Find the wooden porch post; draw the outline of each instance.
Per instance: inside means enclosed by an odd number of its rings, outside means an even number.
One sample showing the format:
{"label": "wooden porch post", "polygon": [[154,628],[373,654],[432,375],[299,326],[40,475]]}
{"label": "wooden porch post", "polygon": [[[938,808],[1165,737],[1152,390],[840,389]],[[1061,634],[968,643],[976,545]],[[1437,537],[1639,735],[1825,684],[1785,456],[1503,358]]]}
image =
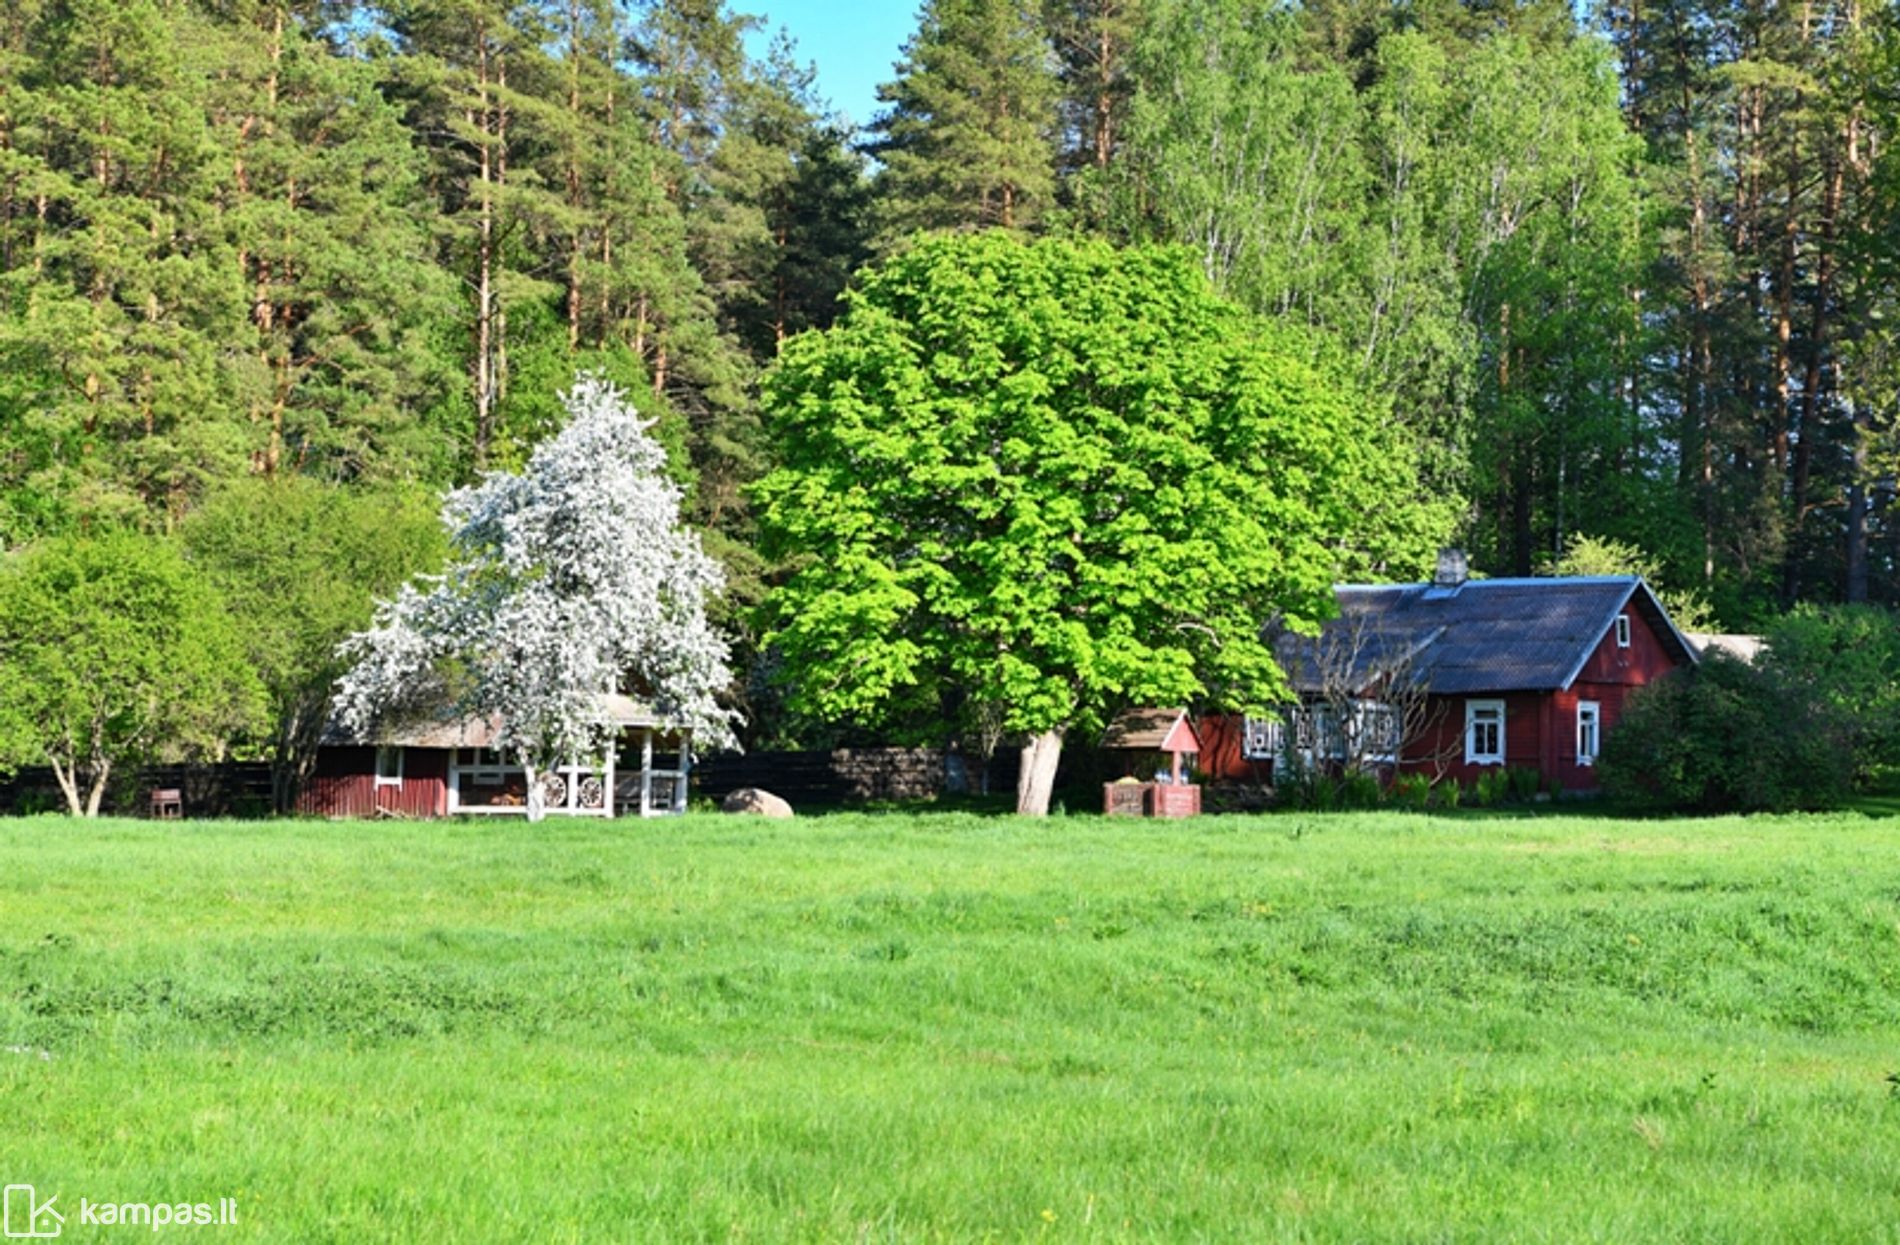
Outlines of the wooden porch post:
{"label": "wooden porch post", "polygon": [[650,728],[642,730],[641,774],[640,793],[640,817],[652,816],[651,799],[653,752],[653,734]]}
{"label": "wooden porch post", "polygon": [[615,764],[619,741],[619,737],[617,733],[609,743],[606,754],[604,770],[604,795],[601,816],[611,819],[616,812]]}
{"label": "wooden porch post", "polygon": [[674,798],[674,812],[682,814],[687,810],[687,791],[692,760],[690,732],[682,731],[681,736],[679,756],[680,760],[679,776],[676,784]]}

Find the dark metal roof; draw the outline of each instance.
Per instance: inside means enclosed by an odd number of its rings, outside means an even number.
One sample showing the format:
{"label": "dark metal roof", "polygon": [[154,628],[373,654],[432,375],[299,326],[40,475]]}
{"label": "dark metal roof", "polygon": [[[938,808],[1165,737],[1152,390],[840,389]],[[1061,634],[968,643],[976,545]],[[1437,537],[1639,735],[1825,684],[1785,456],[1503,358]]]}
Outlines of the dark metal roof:
{"label": "dark metal roof", "polygon": [[1648,586],[1636,576],[1475,579],[1451,588],[1431,584],[1343,585],[1335,589],[1341,614],[1324,625],[1320,637],[1282,636],[1275,648],[1297,690],[1320,691],[1323,671],[1350,672],[1355,689],[1397,668],[1441,694],[1550,690],[1569,687],[1621,611],[1640,611],[1669,648],[1686,664],[1697,661],[1696,650],[1681,636]]}

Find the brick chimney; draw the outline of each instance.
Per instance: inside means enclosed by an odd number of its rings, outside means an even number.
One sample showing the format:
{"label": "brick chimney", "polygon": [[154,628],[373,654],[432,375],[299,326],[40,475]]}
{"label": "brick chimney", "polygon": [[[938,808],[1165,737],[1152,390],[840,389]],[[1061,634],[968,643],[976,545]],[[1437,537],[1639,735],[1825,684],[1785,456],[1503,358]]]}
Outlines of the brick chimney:
{"label": "brick chimney", "polygon": [[1434,586],[1442,588],[1455,588],[1463,585],[1468,579],[1468,562],[1464,551],[1457,547],[1447,547],[1439,549],[1433,581]]}

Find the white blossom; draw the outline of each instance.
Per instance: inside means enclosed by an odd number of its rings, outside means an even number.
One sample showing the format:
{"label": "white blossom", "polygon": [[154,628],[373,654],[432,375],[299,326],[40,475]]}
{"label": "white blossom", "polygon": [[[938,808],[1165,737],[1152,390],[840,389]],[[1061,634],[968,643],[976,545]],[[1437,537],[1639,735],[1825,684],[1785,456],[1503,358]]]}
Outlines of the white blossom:
{"label": "white blossom", "polygon": [[517,752],[532,774],[575,757],[597,755],[611,745],[614,728],[601,720],[600,694],[624,688],[711,745],[730,744],[734,716],[714,699],[730,680],[727,644],[706,619],[705,601],[723,589],[723,573],[680,521],[681,490],[664,476],[665,453],[618,389],[598,376],[582,374],[563,400],[570,418],[565,430],[536,449],[521,474],[496,473],[446,496],[443,512],[454,551],[447,571],[404,587],[392,601],[380,603],[372,626],[343,646],[355,664],[339,685],[338,712],[345,727],[364,734],[389,717],[421,709],[495,718],[501,746]]}

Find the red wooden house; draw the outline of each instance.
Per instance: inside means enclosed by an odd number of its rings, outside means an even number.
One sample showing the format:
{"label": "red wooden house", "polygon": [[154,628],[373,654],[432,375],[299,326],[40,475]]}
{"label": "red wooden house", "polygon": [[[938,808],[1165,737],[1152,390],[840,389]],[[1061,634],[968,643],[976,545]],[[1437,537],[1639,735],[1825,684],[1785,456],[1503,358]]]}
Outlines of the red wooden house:
{"label": "red wooden house", "polygon": [[1636,576],[1466,579],[1462,554],[1447,552],[1432,583],[1338,587],[1339,615],[1316,637],[1285,636],[1275,647],[1301,702],[1270,718],[1211,715],[1201,721],[1202,772],[1221,778],[1271,783],[1277,767],[1363,765],[1467,783],[1497,767],[1530,769],[1567,792],[1597,787],[1595,761],[1633,690],[1699,660],[1697,650],[1674,625],[1657,596]]}

